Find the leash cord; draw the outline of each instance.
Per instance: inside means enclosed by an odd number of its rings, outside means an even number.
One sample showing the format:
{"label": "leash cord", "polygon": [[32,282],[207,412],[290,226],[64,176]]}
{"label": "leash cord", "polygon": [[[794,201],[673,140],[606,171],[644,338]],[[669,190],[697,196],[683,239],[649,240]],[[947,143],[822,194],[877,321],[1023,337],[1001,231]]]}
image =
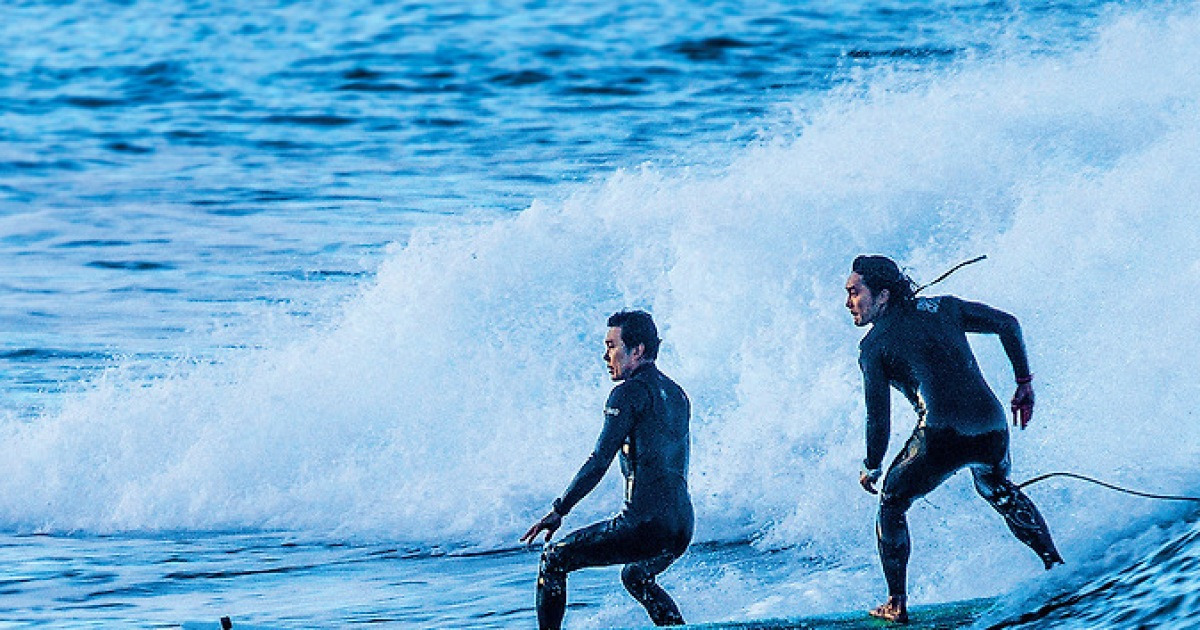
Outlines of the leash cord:
{"label": "leash cord", "polygon": [[965,266],[979,262],[986,259],[987,255],[982,255],[973,259],[962,262],[952,268],[944,273],[936,279],[916,289],[913,293],[914,296],[929,287],[939,283],[944,280],[959,269]]}
{"label": "leash cord", "polygon": [[1080,474],[1068,472],[1053,472],[1034,477],[1016,486],[1020,489],[1054,477],[1067,477],[1088,482],[1116,491],[1136,496],[1159,500],[1184,501],[1200,502],[1200,497],[1155,494],[1133,490]]}
{"label": "leash cord", "polygon": [[[1052,472],[1035,477],[1017,485],[1018,490],[1054,477],[1066,477],[1092,483],[1119,492],[1150,499],[1160,500],[1200,502],[1200,497],[1154,494],[1126,488],[1084,475],[1068,472]],[[916,289],[913,294],[914,296],[929,287],[939,283],[944,280],[962,267],[979,262],[986,259],[987,255],[982,255],[975,258],[959,263],[934,280]]]}

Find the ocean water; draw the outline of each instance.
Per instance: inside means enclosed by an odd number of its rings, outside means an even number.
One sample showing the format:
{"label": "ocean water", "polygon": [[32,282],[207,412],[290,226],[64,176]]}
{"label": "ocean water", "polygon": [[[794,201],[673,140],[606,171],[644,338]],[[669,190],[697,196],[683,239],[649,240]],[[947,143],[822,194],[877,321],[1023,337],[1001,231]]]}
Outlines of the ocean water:
{"label": "ocean water", "polygon": [[[842,305],[848,263],[859,252],[889,253],[925,282],[963,258],[988,254],[935,289],[989,302],[1021,317],[1037,381],[1036,423],[1013,437],[1014,478],[1065,469],[1154,492],[1197,495],[1199,310],[1190,299],[1200,288],[1200,6],[1187,2],[686,3],[9,2],[0,23],[0,580],[0,627],[167,627],[217,617],[294,627],[530,627],[537,553],[515,542],[568,482],[592,445],[610,384],[599,360],[606,315],[625,306],[651,309],[666,339],[660,363],[694,400],[692,485],[699,525],[693,550],[662,578],[692,622],[864,609],[885,595],[873,548],[873,499],[856,488],[864,422],[854,329]],[[1055,479],[1030,488],[1069,563],[1047,575],[959,475],[914,508],[911,596],[915,603],[998,597],[985,625],[1076,628],[1185,627],[1196,613],[1196,510]],[[610,568],[572,575],[570,628],[629,627],[647,623]],[[620,489],[608,478],[565,523],[577,528],[617,509]],[[974,343],[986,376],[1003,399],[1012,374],[995,339]],[[895,413],[894,444],[910,431],[910,419]]]}

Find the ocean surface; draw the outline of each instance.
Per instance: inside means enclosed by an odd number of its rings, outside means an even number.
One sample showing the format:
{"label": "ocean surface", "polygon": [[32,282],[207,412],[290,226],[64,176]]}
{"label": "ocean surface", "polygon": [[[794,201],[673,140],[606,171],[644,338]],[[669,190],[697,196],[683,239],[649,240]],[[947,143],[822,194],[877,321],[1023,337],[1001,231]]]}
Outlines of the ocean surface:
{"label": "ocean surface", "polygon": [[[537,551],[515,541],[563,489],[592,447],[611,385],[600,360],[606,315],[629,306],[653,311],[665,340],[659,364],[693,399],[691,484],[699,524],[693,549],[661,578],[693,623],[867,609],[886,595],[873,544],[874,499],[857,488],[864,418],[855,329],[842,303],[850,260],[863,251],[895,256],[920,283],[971,256],[989,255],[932,290],[987,302],[1020,316],[1037,381],[1035,424],[1013,436],[1014,479],[1065,469],[1151,492],[1200,496],[1200,359],[1200,8],[1196,2],[437,2],[83,1],[3,3],[0,40],[0,627],[163,628],[222,617],[286,627],[532,628]],[[912,603],[996,598],[981,626],[1074,628],[1189,627],[1200,611],[1200,513],[1190,503],[1150,501],[1059,478],[1030,487],[1069,564],[1046,574],[960,474],[913,508]],[[568,628],[634,627],[649,623],[610,568],[572,574]],[[618,509],[620,485],[610,477],[568,517],[570,530]],[[1003,401],[1013,374],[995,339],[973,339],[982,369]],[[893,451],[913,422],[895,407]]]}

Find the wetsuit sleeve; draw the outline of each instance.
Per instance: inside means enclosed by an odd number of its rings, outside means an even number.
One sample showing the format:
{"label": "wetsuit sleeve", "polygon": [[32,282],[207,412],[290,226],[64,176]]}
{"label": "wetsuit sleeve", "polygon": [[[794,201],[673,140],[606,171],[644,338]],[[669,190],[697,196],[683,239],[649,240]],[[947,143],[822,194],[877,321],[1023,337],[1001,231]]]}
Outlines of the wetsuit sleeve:
{"label": "wetsuit sleeve", "polygon": [[1012,365],[1017,379],[1030,377],[1030,368],[1020,325],[1016,317],[1010,314],[983,304],[956,299],[952,302],[957,306],[961,322],[966,332],[997,334]]}
{"label": "wetsuit sleeve", "polygon": [[554,502],[554,508],[557,513],[564,516],[584,497],[591,492],[603,477],[616,454],[632,430],[637,410],[641,408],[645,394],[645,387],[633,387],[627,382],[613,389],[604,410],[605,420],[602,430],[593,451],[578,472],[562,496]]}
{"label": "wetsuit sleeve", "polygon": [[860,354],[859,364],[862,371],[867,416],[866,425],[866,436],[867,456],[863,464],[869,469],[876,469],[880,468],[887,449],[890,433],[890,397],[889,382],[883,367],[882,360],[878,353],[865,350]]}

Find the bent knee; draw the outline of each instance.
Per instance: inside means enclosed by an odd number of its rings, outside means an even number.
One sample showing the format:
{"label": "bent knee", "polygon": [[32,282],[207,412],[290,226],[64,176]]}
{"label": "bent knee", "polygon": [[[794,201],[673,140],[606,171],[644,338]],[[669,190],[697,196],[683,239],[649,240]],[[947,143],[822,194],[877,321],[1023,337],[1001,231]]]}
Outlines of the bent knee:
{"label": "bent knee", "polygon": [[1011,503],[1016,497],[1018,490],[1012,483],[1006,480],[1002,480],[997,482],[987,482],[976,478],[975,485],[976,491],[984,500],[997,507],[1004,507]]}
{"label": "bent knee", "polygon": [[636,564],[625,565],[621,572],[621,580],[626,589],[631,592],[635,592],[643,590],[646,585],[654,582],[655,576],[642,567]]}
{"label": "bent knee", "polygon": [[561,546],[557,544],[548,544],[543,550],[540,561],[539,570],[543,575],[558,574],[566,574],[566,566],[565,555]]}
{"label": "bent knee", "polygon": [[881,493],[880,506],[880,518],[886,518],[904,515],[912,504],[912,499],[895,493],[890,493],[885,491]]}

